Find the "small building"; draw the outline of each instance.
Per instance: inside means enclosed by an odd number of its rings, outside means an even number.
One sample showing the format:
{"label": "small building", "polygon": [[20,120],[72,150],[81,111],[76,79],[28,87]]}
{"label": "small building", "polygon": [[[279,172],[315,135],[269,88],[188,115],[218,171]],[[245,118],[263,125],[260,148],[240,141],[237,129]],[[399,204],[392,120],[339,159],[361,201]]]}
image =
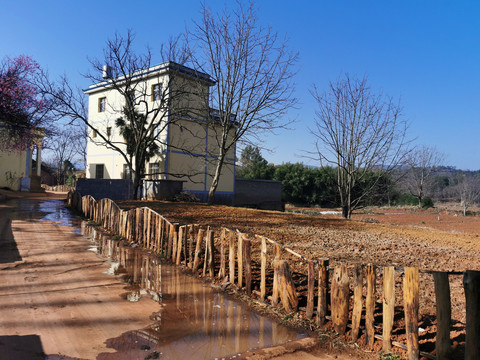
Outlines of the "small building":
{"label": "small building", "polygon": [[28,147],[24,150],[0,150],[0,188],[7,188],[14,191],[23,191],[42,192],[40,177],[41,173],[39,168],[35,173],[32,170],[32,156],[35,150],[37,162],[41,162],[42,144],[43,135],[38,137],[36,141],[32,146]]}
{"label": "small building", "polygon": [[[126,141],[116,124],[116,120],[120,117],[127,101],[135,103],[135,110],[142,114],[152,114],[152,110],[157,108],[162,113],[160,117],[166,126],[160,126],[157,135],[159,150],[146,164],[145,180],[178,180],[183,182],[183,191],[191,192],[202,200],[206,200],[215,170],[214,162],[217,152],[217,137],[220,136],[215,124],[215,110],[208,108],[209,90],[215,83],[208,74],[200,73],[190,68],[172,62],[169,62],[137,72],[131,78],[135,83],[127,97],[123,95],[112,85],[112,81],[106,77],[104,82],[92,85],[85,91],[89,98],[89,122],[96,130],[90,130],[87,146],[87,156],[86,179],[130,179],[127,163],[121,153],[110,146],[98,135],[99,131],[122,151],[126,153]],[[217,190],[218,198],[223,202],[233,202],[234,193],[235,149],[231,149],[227,154],[225,163]],[[121,77],[113,80],[121,84]]]}

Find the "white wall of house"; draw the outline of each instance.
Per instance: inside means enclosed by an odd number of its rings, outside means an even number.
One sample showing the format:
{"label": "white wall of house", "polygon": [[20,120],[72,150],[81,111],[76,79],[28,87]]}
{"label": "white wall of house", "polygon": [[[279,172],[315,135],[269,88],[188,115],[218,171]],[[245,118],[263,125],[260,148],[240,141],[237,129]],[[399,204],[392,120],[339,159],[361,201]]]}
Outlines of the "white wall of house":
{"label": "white wall of house", "polygon": [[[203,85],[204,89],[182,99],[182,109],[187,103],[193,109],[192,114],[176,119],[176,123],[158,134],[163,144],[159,155],[149,161],[149,163],[157,163],[160,170],[169,174],[156,177],[162,179],[174,179],[185,180],[184,189],[198,193],[207,193],[209,188],[214,171],[212,164],[212,156],[206,153],[215,147],[216,140],[212,137],[213,131],[208,131],[206,123],[194,118],[198,111],[194,108],[201,108],[200,103],[204,104],[203,96],[208,96],[208,85]],[[124,140],[115,126],[115,120],[120,117],[125,101],[124,97],[105,83],[91,86],[85,93],[89,95],[89,121],[100,132],[114,141],[116,145],[125,150]],[[106,179],[124,179],[124,170],[126,162],[122,155],[115,151],[104,146],[104,142],[99,135],[89,129],[89,140],[87,144],[87,161],[86,178],[95,178],[101,176]],[[225,165],[219,185],[218,191],[234,195],[235,150],[231,149],[227,157],[230,161]],[[139,86],[137,96],[147,90],[147,95],[151,93],[152,86],[156,84],[168,85],[168,74],[160,71],[153,71],[150,77]],[[188,85],[188,76],[175,84],[179,86]],[[145,100],[151,106],[156,106],[150,95]],[[99,100],[105,98],[105,108],[99,108]],[[149,172],[149,164],[146,164],[146,171]]]}

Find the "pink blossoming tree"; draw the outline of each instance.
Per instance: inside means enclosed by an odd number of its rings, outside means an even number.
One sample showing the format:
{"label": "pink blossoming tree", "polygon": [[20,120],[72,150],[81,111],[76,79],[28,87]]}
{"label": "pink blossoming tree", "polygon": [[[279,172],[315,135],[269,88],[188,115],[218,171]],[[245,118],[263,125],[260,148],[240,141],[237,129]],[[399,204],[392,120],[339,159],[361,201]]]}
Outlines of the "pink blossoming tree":
{"label": "pink blossoming tree", "polygon": [[0,149],[7,150],[23,150],[30,145],[32,141],[39,132],[46,130],[41,128],[47,125],[51,119],[49,118],[50,102],[40,93],[37,83],[41,70],[37,62],[28,56],[20,56],[13,59],[6,57],[0,65]]}

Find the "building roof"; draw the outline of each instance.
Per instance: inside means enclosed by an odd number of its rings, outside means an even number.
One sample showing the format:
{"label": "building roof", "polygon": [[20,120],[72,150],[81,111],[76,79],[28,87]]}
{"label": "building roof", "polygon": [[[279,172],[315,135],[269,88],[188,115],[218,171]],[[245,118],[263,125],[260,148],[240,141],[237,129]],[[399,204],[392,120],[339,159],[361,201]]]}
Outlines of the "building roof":
{"label": "building roof", "polygon": [[[132,79],[144,80],[164,73],[176,72],[183,76],[199,80],[210,86],[214,85],[216,82],[212,80],[210,75],[171,61],[169,61],[149,68],[136,71],[133,75]],[[89,86],[89,88],[84,90],[84,93],[88,95],[112,86],[112,80],[107,80]],[[121,82],[124,77],[122,76],[115,79]]]}

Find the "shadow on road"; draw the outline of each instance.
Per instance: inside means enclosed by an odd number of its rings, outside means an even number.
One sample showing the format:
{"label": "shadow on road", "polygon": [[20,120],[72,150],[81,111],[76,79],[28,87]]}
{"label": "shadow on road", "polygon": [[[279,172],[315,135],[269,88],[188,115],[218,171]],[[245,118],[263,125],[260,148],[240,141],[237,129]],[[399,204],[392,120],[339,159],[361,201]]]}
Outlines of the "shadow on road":
{"label": "shadow on road", "polygon": [[2,205],[4,206],[0,206],[0,264],[11,263],[23,260],[18,250],[17,245],[14,238],[11,225],[12,221],[9,216],[13,211],[13,207]]}
{"label": "shadow on road", "polygon": [[13,335],[9,335],[5,336],[0,336],[0,353],[3,359],[30,360],[41,360],[45,359],[45,356],[40,338],[38,335],[27,335],[23,336]]}

